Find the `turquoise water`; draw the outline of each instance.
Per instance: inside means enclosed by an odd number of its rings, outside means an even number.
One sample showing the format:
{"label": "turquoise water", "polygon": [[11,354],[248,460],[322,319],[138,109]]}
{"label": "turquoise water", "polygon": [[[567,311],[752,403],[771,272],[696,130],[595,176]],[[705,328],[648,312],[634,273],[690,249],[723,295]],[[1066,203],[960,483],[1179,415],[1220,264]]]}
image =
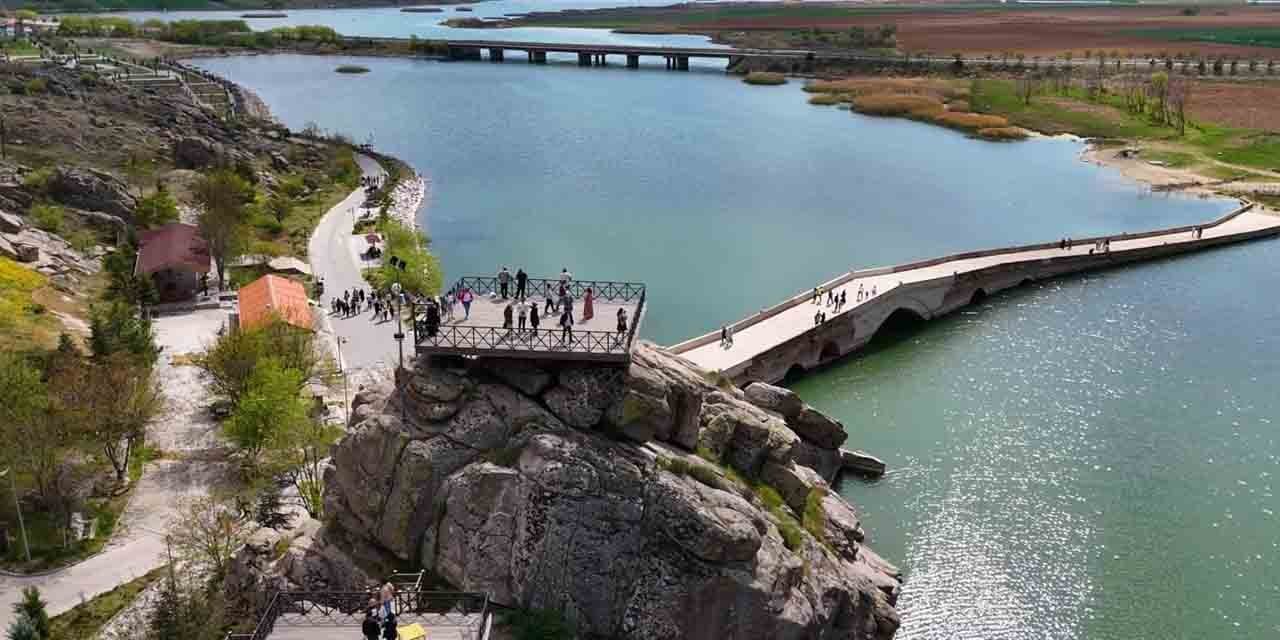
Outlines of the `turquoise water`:
{"label": "turquoise water", "polygon": [[[979,308],[795,382],[800,395],[849,424],[852,444],[885,456],[893,472],[875,484],[849,480],[839,489],[862,510],[875,548],[906,570],[901,638],[1076,638],[1273,637],[1279,632],[1275,486],[1280,450],[1271,421],[1280,402],[1272,391],[1280,364],[1280,310],[1274,302],[1280,244],[1258,244],[1052,283],[990,299]],[[712,71],[582,69],[572,66],[363,59],[371,74],[341,77],[331,69],[352,59],[276,56],[204,60],[199,64],[256,90],[291,127],[313,121],[406,159],[431,179],[431,197],[421,216],[451,277],[518,266],[538,275],[568,267],[581,278],[644,280],[651,305],[641,333],[663,344],[708,330],[842,271],[962,250],[1192,222],[1224,213],[1232,202],[1152,194],[1109,171],[1079,161],[1080,143],[1059,138],[996,145],[913,122],[873,119],[807,104],[798,86],[754,88]]]}

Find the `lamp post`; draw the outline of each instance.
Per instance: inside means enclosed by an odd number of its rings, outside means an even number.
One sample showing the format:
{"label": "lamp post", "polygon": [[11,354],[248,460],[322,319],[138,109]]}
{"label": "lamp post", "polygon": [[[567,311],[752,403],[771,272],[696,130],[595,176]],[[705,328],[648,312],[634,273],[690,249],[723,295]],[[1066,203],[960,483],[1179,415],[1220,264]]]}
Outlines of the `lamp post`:
{"label": "lamp post", "polygon": [[11,468],[7,468],[0,472],[0,477],[9,475],[14,498],[15,507],[20,525],[20,530],[23,540],[25,556],[28,563],[32,561],[29,546],[29,542],[25,527],[17,491],[15,474],[10,476]]}
{"label": "lamp post", "polygon": [[346,424],[350,427],[350,403],[348,389],[348,379],[342,354],[342,346],[347,343],[348,339],[341,336],[335,332],[334,334],[337,339],[338,346],[337,350],[339,370],[343,380],[344,400],[344,416]]}
{"label": "lamp post", "polygon": [[[403,289],[400,281],[402,273],[407,265],[405,261],[395,256],[391,256],[389,261],[396,271],[396,282],[392,284],[391,290],[395,298],[396,306],[397,331],[394,337],[398,344],[399,354],[399,364],[397,376],[402,375],[404,370],[404,364],[403,341],[405,336],[403,332],[402,319],[401,297]],[[407,423],[406,407],[404,399],[404,382],[397,385],[399,389],[400,402],[402,423]]]}

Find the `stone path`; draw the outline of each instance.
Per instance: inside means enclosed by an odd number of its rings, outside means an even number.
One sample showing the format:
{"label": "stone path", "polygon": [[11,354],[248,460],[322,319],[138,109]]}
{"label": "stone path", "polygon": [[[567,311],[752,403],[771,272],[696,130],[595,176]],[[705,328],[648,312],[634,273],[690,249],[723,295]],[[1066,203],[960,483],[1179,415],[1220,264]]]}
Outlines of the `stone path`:
{"label": "stone path", "polygon": [[[695,344],[713,334],[691,339],[671,347],[671,351],[708,370],[728,371],[779,345],[802,335],[814,328],[814,313],[820,310],[827,312],[829,320],[836,316],[833,309],[824,304],[814,305],[806,301],[792,306],[768,318],[755,322],[749,317],[735,324],[742,326],[734,334],[734,346],[728,349],[721,347],[717,338],[703,344]],[[1093,244],[1077,242],[1071,250],[1054,248],[995,254],[954,260],[909,270],[857,277],[834,289],[836,294],[845,293],[848,301],[841,313],[847,313],[872,299],[867,297],[857,301],[857,292],[860,287],[867,291],[874,288],[878,296],[883,296],[898,286],[981,269],[997,265],[1084,255],[1091,251]],[[1204,226],[1203,239],[1222,238],[1264,229],[1280,228],[1280,217],[1252,209],[1217,226]],[[1193,244],[1191,232],[1184,231],[1141,238],[1113,239],[1110,248],[1112,254],[1169,244]]]}

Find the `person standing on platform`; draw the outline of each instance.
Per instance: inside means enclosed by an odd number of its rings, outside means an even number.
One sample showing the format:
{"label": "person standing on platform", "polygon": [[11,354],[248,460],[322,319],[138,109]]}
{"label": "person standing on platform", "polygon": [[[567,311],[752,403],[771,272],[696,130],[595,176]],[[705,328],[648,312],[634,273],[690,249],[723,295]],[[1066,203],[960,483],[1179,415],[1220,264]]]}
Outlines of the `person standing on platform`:
{"label": "person standing on platform", "polygon": [[501,299],[508,299],[509,286],[511,275],[506,266],[503,265],[497,275],[497,279],[499,286]]}
{"label": "person standing on platform", "polygon": [[516,297],[523,301],[526,297],[526,291],[528,276],[523,270],[523,269],[519,267],[515,277],[516,283]]}
{"label": "person standing on platform", "polygon": [[587,287],[584,293],[583,304],[584,304],[581,322],[585,324],[591,320],[594,314],[593,305],[594,296],[592,287]]}

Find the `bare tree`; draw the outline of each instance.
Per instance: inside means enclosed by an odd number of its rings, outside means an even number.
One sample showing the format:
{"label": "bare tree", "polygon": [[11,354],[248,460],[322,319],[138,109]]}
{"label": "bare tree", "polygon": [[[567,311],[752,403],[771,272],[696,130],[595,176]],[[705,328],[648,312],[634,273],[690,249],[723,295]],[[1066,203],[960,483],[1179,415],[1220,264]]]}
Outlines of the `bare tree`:
{"label": "bare tree", "polygon": [[244,544],[253,530],[253,525],[230,505],[212,496],[204,495],[180,499],[175,519],[170,528],[167,538],[172,547],[182,558],[193,566],[202,569],[211,579],[218,580],[225,576],[233,556]]}
{"label": "bare tree", "polygon": [[1192,82],[1184,77],[1170,81],[1168,91],[1169,112],[1176,120],[1180,135],[1185,135],[1187,119],[1186,114],[1186,108],[1192,93]]}

